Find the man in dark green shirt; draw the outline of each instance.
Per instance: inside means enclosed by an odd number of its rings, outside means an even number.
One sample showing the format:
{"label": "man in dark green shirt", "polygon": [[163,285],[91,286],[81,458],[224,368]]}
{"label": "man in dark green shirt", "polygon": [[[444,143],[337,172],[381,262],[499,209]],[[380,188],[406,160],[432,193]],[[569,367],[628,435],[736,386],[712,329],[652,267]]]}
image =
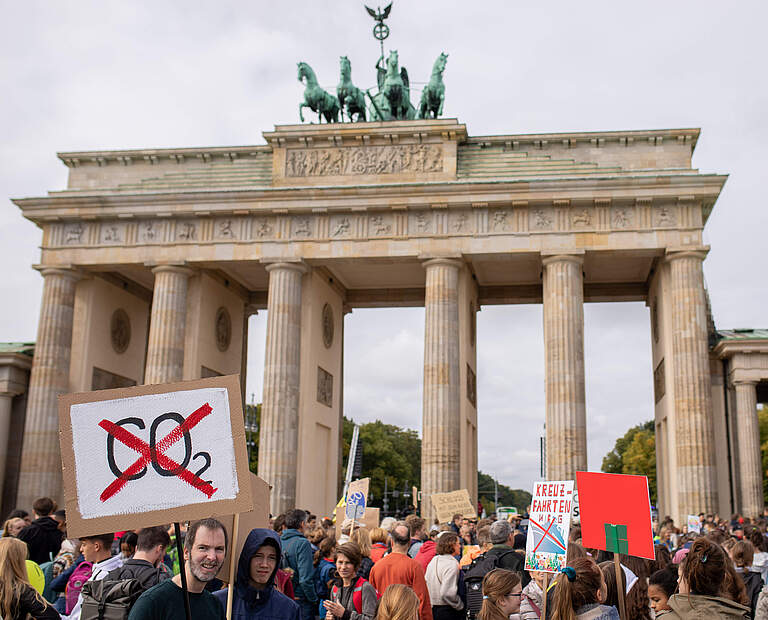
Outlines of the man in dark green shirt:
{"label": "man in dark green shirt", "polygon": [[[215,578],[225,559],[227,542],[224,526],[216,519],[204,519],[190,525],[185,542],[184,556],[185,562],[185,571],[193,620],[203,619],[225,620],[225,612],[218,600],[209,592],[205,590],[206,584]],[[129,620],[186,620],[180,574],[153,587],[142,594],[131,609]]]}

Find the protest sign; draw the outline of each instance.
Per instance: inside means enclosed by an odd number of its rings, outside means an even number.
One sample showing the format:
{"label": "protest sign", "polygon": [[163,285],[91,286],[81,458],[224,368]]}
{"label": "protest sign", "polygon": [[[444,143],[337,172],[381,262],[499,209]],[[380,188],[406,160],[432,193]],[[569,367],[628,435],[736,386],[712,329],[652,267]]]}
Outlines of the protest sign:
{"label": "protest sign", "polygon": [[[361,527],[370,530],[379,526],[380,518],[380,508],[367,507],[362,518],[358,519],[356,522],[356,528]],[[344,515],[344,505],[336,508],[335,513],[336,518],[335,525],[336,536],[337,540],[342,536],[342,527],[346,519]]]}
{"label": "protest sign", "polygon": [[435,493],[430,496],[433,508],[440,523],[449,523],[454,515],[460,513],[463,517],[476,518],[477,515],[467,489],[463,489],[457,491],[446,493]]}
{"label": "protest sign", "polygon": [[362,518],[365,513],[370,479],[366,478],[351,482],[348,488],[346,497],[345,512],[346,517],[353,520],[358,520]]}
{"label": "protest sign", "polygon": [[226,559],[217,577],[223,581],[229,583],[231,561],[233,553],[236,567],[247,536],[254,528],[269,528],[269,505],[270,486],[262,479],[251,472],[250,477],[251,492],[253,501],[253,510],[238,515],[239,522],[237,540],[233,540],[234,515],[230,514],[216,517],[223,523],[227,532],[227,538],[229,542]]}
{"label": "protest sign", "polygon": [[696,515],[687,515],[687,531],[692,532],[701,533],[701,525],[700,518]]}
{"label": "protest sign", "polygon": [[610,551],[614,543],[620,551],[626,547],[627,554],[650,559],[655,558],[651,517],[651,512],[647,478],[643,476],[592,472],[576,472],[576,481],[578,489],[582,536],[582,543],[585,547]]}
{"label": "protest sign", "polygon": [[573,505],[574,481],[547,481],[534,483],[529,519],[529,524],[526,545],[525,570],[559,573],[566,565],[566,553]]}
{"label": "protest sign", "polygon": [[74,538],[89,535],[201,518],[216,514],[247,512],[253,508],[249,481],[239,377],[235,375],[170,384],[142,386],[59,396],[60,439],[68,529],[68,534]]}

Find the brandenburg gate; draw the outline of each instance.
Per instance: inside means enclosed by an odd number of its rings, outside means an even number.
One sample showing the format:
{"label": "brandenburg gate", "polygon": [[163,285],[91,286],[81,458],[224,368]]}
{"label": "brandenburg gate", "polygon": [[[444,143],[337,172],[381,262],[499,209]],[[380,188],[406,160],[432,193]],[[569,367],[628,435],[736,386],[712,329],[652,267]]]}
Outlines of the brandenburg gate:
{"label": "brandenburg gate", "polygon": [[454,119],[276,126],[259,146],[72,152],[58,154],[70,171],[67,189],[13,202],[44,231],[39,269],[45,283],[29,391],[17,503],[27,507],[41,494],[62,498],[56,403],[60,393],[245,372],[248,315],[266,308],[267,324],[259,474],[272,485],[272,513],[299,505],[327,515],[337,500],[343,389],[344,315],[358,307],[425,306],[422,472],[423,514],[430,515],[429,494],[466,488],[476,497],[477,467],[476,314],[484,305],[543,303],[546,380],[547,477],[570,478],[587,466],[583,303],[642,301],[649,307],[661,513],[676,516],[722,510],[728,482],[719,463],[725,421],[714,410],[702,265],[708,251],[701,232],[727,177],[697,172],[690,163],[699,132],[695,129],[469,137],[466,126]]}

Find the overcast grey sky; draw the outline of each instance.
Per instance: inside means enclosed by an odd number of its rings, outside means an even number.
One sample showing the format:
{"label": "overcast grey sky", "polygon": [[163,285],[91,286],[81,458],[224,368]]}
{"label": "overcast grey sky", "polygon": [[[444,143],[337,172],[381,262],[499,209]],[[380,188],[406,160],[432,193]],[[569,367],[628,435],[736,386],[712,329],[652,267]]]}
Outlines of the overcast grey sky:
{"label": "overcast grey sky", "polygon": [[[0,247],[3,269],[0,341],[35,340],[42,280],[29,266],[39,260],[40,233],[7,198],[39,195],[65,186],[67,168],[54,156],[57,150],[262,144],[261,132],[280,124],[297,122],[302,89],[296,78],[296,61],[309,61],[324,86],[337,84],[339,55],[349,56],[356,85],[373,86],[378,47],[371,35],[372,21],[358,1],[231,2],[93,1],[50,2],[1,0],[0,5]],[[707,226],[704,238],[713,247],[704,269],[719,327],[768,327],[765,234],[768,216],[760,184],[766,169],[768,90],[765,79],[767,2],[522,2],[394,1],[387,48],[397,49],[414,82],[427,81],[433,61],[442,50],[448,53],[445,114],[467,124],[470,135],[559,131],[701,127],[693,164],[704,172],[731,174]],[[529,488],[538,471],[538,438],[542,432],[544,402],[542,320],[540,306],[484,307],[478,316],[479,466],[511,486]],[[584,308],[590,467],[596,469],[618,435],[653,415],[648,310],[641,304],[589,304]],[[346,318],[345,414],[360,422],[377,419],[421,430],[423,309],[357,310]],[[265,313],[251,319],[247,392],[261,399]]]}

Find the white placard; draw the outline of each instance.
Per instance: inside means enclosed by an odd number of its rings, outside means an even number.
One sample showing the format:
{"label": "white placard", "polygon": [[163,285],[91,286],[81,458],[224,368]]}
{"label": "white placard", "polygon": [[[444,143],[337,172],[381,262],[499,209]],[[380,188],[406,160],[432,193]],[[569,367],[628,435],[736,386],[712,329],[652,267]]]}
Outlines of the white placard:
{"label": "white placard", "polygon": [[[235,454],[227,388],[213,387],[74,404],[70,407],[78,506],[83,519],[87,519],[168,509],[193,504],[236,499],[238,488]],[[135,479],[121,480],[121,476],[135,470]],[[182,430],[181,423],[192,425],[185,434]]]}
{"label": "white placard", "polygon": [[545,481],[534,483],[529,519],[526,547],[525,570],[558,573],[566,566],[566,555],[571,518],[573,507],[574,481]]}

